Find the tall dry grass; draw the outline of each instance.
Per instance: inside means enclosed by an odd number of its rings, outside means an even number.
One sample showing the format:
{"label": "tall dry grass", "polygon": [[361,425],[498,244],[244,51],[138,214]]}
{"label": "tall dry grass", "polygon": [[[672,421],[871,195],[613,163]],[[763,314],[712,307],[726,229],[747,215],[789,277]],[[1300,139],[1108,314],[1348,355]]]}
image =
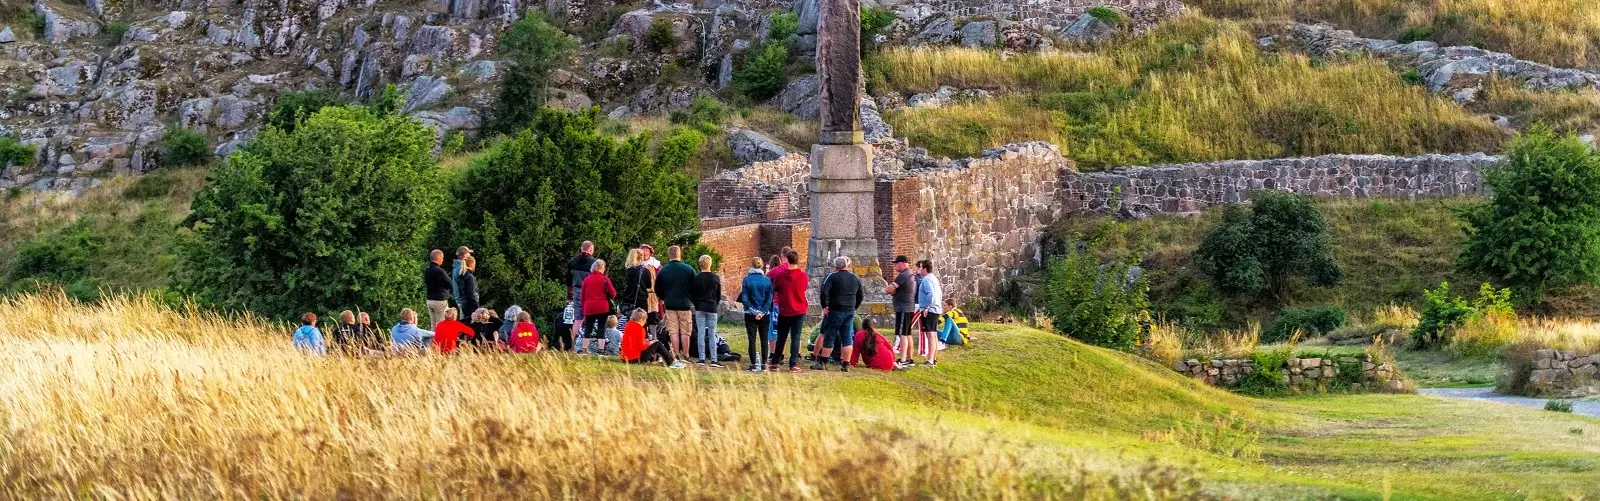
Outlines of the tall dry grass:
{"label": "tall dry grass", "polygon": [[1523,58],[1566,67],[1595,67],[1600,61],[1600,2],[1576,0],[1190,0],[1186,4],[1197,6],[1209,14],[1237,18],[1277,21],[1292,19],[1307,21],[1324,21],[1369,37],[1398,38],[1409,28],[1426,28],[1432,33],[1426,39],[1449,45],[1472,45],[1513,54]]}
{"label": "tall dry grass", "polygon": [[87,497],[142,499],[231,498],[588,498],[592,499],[1053,498],[1107,499],[1184,497],[1179,476],[1158,468],[1128,475],[1090,472],[1063,457],[966,429],[938,429],[853,405],[782,379],[761,384],[704,383],[689,373],[617,365],[599,371],[567,358],[482,355],[375,359],[314,357],[290,349],[286,329],[256,321],[168,310],[146,299],[113,298],[93,307],[54,297],[29,296],[0,300],[0,424],[0,498]]}

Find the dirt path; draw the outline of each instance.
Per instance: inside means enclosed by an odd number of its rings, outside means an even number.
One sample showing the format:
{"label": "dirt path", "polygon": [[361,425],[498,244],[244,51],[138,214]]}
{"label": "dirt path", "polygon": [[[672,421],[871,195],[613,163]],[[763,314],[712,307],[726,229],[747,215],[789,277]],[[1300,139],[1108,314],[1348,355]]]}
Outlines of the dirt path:
{"label": "dirt path", "polygon": [[[1476,400],[1538,408],[1543,408],[1548,400],[1544,399],[1503,395],[1494,392],[1492,388],[1423,388],[1418,390],[1420,394],[1439,397]],[[1588,416],[1600,417],[1600,401],[1588,400],[1573,401],[1573,413]]]}

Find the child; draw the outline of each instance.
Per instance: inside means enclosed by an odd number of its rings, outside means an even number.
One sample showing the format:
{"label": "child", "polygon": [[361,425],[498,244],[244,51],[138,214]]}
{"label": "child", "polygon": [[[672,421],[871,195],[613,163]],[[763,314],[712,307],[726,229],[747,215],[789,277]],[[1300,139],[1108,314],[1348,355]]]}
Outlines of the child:
{"label": "child", "polygon": [[622,335],[620,354],[622,359],[626,363],[635,364],[650,363],[659,358],[672,369],[683,369],[686,365],[680,360],[675,360],[669,349],[662,342],[652,339],[647,339],[645,332],[645,326],[648,316],[643,310],[635,310]]}
{"label": "child", "polygon": [[607,317],[604,344],[601,351],[603,355],[610,356],[618,356],[620,353],[620,345],[623,334],[618,328],[618,318],[615,314]]}
{"label": "child", "polygon": [[326,355],[326,347],[322,333],[315,325],[318,317],[313,313],[307,312],[301,318],[302,324],[293,336],[293,343],[296,348],[322,355]]}
{"label": "child", "polygon": [[510,337],[509,344],[511,351],[515,353],[539,353],[543,348],[537,327],[531,322],[531,316],[526,310],[518,313],[515,326]]}

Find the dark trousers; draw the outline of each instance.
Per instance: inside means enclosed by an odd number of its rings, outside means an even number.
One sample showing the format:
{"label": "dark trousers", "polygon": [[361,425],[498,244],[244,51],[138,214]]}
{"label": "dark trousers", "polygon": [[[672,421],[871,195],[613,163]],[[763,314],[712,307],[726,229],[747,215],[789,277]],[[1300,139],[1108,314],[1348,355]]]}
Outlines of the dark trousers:
{"label": "dark trousers", "polygon": [[574,342],[571,325],[562,325],[550,338],[548,349],[558,352],[569,352],[573,350]]}
{"label": "dark trousers", "polygon": [[656,342],[649,345],[641,351],[638,359],[631,362],[637,364],[651,363],[659,359],[669,365],[673,364],[675,360],[667,346],[660,342]]}
{"label": "dark trousers", "polygon": [[769,355],[767,351],[766,335],[771,318],[765,316],[759,319],[753,314],[745,314],[745,324],[751,364],[759,366],[766,363]]}
{"label": "dark trousers", "polygon": [[800,346],[803,342],[802,337],[802,329],[805,318],[804,314],[786,317],[780,316],[777,323],[777,330],[774,355],[781,356],[784,351],[786,340],[789,344],[789,366],[794,368],[798,365],[800,357]]}
{"label": "dark trousers", "polygon": [[585,316],[582,330],[584,338],[603,339],[607,319],[611,314],[608,312],[600,314]]}

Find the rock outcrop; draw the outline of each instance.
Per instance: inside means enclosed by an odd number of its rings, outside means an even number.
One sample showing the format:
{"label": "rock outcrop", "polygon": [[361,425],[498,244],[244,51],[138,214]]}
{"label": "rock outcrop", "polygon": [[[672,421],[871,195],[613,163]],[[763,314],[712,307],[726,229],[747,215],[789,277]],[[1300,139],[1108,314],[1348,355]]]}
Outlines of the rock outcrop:
{"label": "rock outcrop", "polygon": [[1509,54],[1468,46],[1442,47],[1433,42],[1419,41],[1402,44],[1396,41],[1358,37],[1352,32],[1325,25],[1297,23],[1289,26],[1284,42],[1313,55],[1330,56],[1351,52],[1367,53],[1394,62],[1416,68],[1430,89],[1435,92],[1451,92],[1461,99],[1471,99],[1475,92],[1458,93],[1465,89],[1479,88],[1488,76],[1496,75],[1520,82],[1529,89],[1543,91],[1559,90],[1582,87],[1600,88],[1600,74],[1577,69],[1561,68],[1517,58]]}

